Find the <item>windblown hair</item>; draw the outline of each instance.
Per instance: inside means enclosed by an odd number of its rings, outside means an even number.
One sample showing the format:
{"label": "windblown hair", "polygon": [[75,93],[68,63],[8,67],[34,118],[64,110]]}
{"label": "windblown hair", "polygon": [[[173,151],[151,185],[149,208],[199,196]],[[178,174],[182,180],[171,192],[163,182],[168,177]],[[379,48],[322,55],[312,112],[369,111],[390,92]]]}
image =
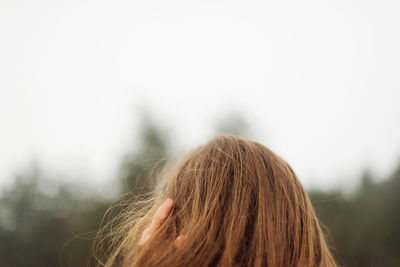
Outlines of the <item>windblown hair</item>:
{"label": "windblown hair", "polygon": [[[113,250],[100,265],[105,266],[223,266],[268,266],[272,267],[307,266],[336,266],[309,198],[292,169],[285,161],[266,147],[256,142],[231,135],[220,135],[189,153],[179,161],[167,166],[161,174],[151,197],[145,201],[135,202],[125,214],[125,218],[114,233],[118,233],[112,243]],[[156,210],[168,198],[174,199],[174,206],[169,216],[157,232],[143,245],[139,247],[139,241],[143,232],[149,225]],[[174,240],[180,235],[186,236],[184,244],[178,247],[174,246]]]}

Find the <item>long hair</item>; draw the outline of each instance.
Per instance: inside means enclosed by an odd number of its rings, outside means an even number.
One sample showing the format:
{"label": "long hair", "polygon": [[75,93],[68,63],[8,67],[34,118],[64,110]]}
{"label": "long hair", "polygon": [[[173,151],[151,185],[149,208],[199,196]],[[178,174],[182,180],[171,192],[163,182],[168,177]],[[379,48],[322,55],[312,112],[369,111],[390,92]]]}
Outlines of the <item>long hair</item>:
{"label": "long hair", "polygon": [[[307,266],[336,266],[309,198],[291,167],[279,156],[259,143],[231,135],[219,135],[207,143],[190,152],[179,161],[169,165],[161,174],[151,197],[147,200],[132,203],[130,209],[124,213],[125,218],[112,233],[119,236],[113,239],[113,249],[104,262],[99,263],[104,266],[207,266],[268,266],[272,267]],[[174,200],[174,206],[169,216],[163,224],[143,246],[139,244],[142,233],[148,226],[156,210],[168,197]],[[183,245],[178,247],[173,245],[174,241],[180,234],[186,237]]]}

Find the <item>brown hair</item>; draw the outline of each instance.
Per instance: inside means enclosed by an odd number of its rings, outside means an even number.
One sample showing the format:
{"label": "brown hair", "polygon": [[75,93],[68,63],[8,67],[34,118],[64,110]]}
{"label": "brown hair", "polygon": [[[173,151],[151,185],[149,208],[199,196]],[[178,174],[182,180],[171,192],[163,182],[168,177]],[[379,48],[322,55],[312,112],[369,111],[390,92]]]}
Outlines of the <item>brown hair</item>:
{"label": "brown hair", "polygon": [[[99,264],[106,266],[275,266],[336,266],[325,240],[310,200],[291,167],[281,158],[266,147],[256,142],[231,135],[220,135],[189,153],[177,163],[171,164],[160,174],[158,183],[150,199],[133,203],[131,209],[125,213],[125,219],[117,229],[118,236],[113,241],[115,247],[105,261]],[[172,198],[175,202],[171,213],[159,230],[142,246],[138,244],[143,231],[149,224],[155,211],[168,198]],[[177,248],[172,244],[179,235],[186,235],[185,244]]]}

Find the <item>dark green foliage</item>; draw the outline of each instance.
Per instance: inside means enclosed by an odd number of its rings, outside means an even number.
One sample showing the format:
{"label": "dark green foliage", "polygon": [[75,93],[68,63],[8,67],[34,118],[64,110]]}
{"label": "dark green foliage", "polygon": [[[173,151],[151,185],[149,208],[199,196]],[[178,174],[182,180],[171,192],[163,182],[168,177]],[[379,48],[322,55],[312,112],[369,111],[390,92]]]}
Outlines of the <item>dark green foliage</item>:
{"label": "dark green foliage", "polygon": [[12,188],[2,193],[0,200],[1,217],[0,222],[0,250],[1,266],[83,266],[87,262],[92,238],[99,225],[109,203],[102,202],[75,194],[78,190],[71,186],[65,185],[57,185],[53,194],[45,193],[40,185],[46,183],[51,184],[52,182],[43,177],[38,167],[34,165],[27,174],[18,176]]}
{"label": "dark green foliage", "polygon": [[[91,250],[95,235],[101,223],[105,224],[110,217],[105,215],[107,209],[114,204],[113,201],[102,199],[90,192],[90,188],[85,188],[63,184],[60,179],[47,179],[41,172],[37,164],[33,164],[27,171],[15,178],[15,184],[0,195],[0,267],[29,266],[48,267],[63,266],[92,266],[93,262]],[[130,152],[124,157],[121,168],[121,176],[115,182],[121,184],[120,193],[125,201],[134,194],[144,193],[150,190],[153,178],[163,165],[167,152],[166,132],[157,127],[150,117],[144,114],[140,133],[139,147],[134,152]],[[119,210],[114,208],[113,214]],[[128,190],[131,194],[125,195]]]}
{"label": "dark green foliage", "polygon": [[370,173],[365,172],[361,179],[361,183],[356,192],[351,195],[346,196],[339,192],[331,192],[327,193],[317,192],[310,192],[310,195],[320,220],[329,228],[329,237],[333,239],[334,253],[341,264],[345,266],[400,266],[400,221],[400,165],[386,180],[378,183],[374,183]]}
{"label": "dark green foliage", "polygon": [[[94,265],[89,261],[93,239],[107,208],[113,204],[111,200],[102,200],[88,189],[55,182],[62,179],[47,179],[36,163],[25,172],[16,177],[14,185],[0,194],[0,267],[27,266],[39,267],[68,266],[77,267]],[[345,266],[400,266],[400,175],[400,164],[390,177],[378,183],[374,183],[374,178],[367,172],[362,176],[361,183],[356,191],[349,195],[339,191],[323,192],[315,191],[309,192],[317,213],[327,233],[333,247],[333,251],[340,263]],[[146,192],[150,189],[153,182],[152,178],[162,168],[169,149],[168,135],[145,115],[142,125],[139,144],[135,152],[128,152],[122,161],[121,174],[116,183],[120,184],[120,194],[130,192],[135,194]],[[219,131],[239,134],[248,133],[245,122],[237,116],[219,123]]]}

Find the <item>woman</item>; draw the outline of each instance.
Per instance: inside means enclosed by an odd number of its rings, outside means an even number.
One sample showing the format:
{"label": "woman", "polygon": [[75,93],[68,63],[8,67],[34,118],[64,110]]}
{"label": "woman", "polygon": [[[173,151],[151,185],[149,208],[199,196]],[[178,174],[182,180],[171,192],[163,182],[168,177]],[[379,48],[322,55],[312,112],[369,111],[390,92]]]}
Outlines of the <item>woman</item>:
{"label": "woman", "polygon": [[190,153],[178,162],[167,167],[161,174],[151,199],[133,204],[133,209],[127,212],[126,218],[118,230],[121,238],[113,240],[118,244],[103,266],[275,266],[336,266],[328,247],[309,198],[290,166],[277,155],[261,144],[231,135],[220,135]]}

